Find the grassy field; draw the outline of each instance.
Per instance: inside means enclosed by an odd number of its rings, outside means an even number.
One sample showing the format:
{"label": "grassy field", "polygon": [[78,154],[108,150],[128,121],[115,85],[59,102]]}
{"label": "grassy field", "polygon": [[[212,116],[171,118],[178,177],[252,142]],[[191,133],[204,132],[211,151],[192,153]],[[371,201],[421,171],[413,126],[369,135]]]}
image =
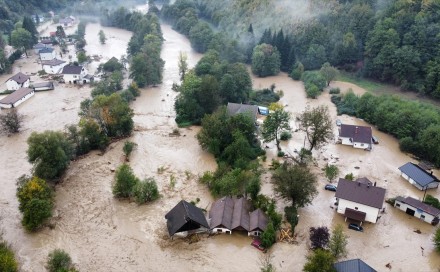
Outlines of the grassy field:
{"label": "grassy field", "polygon": [[396,94],[396,92],[399,92],[399,87],[371,80],[363,78],[359,78],[354,75],[354,74],[346,72],[340,71],[340,72],[336,80],[341,81],[347,82],[358,85],[360,87],[361,87],[370,92],[373,92],[379,94]]}

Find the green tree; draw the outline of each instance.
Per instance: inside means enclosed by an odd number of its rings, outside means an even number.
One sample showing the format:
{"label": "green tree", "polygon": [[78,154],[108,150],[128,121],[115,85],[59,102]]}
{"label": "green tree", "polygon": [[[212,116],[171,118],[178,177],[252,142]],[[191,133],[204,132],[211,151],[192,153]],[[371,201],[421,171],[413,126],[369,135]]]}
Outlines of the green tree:
{"label": "green tree", "polygon": [[325,175],[330,182],[331,182],[338,176],[339,172],[338,166],[334,165],[327,164],[325,168]]}
{"label": "green tree", "polygon": [[265,142],[269,142],[275,140],[278,150],[282,150],[279,145],[280,141],[279,137],[282,131],[286,130],[290,130],[290,123],[289,125],[290,117],[290,113],[281,108],[277,108],[275,111],[271,111],[269,115],[266,118],[263,123],[262,131],[262,135]]}
{"label": "green tree", "polygon": [[88,58],[85,52],[81,51],[77,53],[77,57],[78,63],[82,63],[80,64],[87,62]]}
{"label": "green tree", "polygon": [[14,253],[8,244],[4,241],[3,241],[1,235],[0,238],[0,271],[9,272],[17,272],[18,270],[18,266]]}
{"label": "green tree", "polygon": [[311,109],[307,108],[298,118],[300,123],[299,128],[306,133],[306,137],[308,141],[309,145],[309,149],[311,152],[314,148],[318,148],[333,138],[333,129],[331,117],[327,107],[325,106],[319,106]]}
{"label": "green tree", "polygon": [[338,71],[335,67],[331,66],[330,63],[327,62],[323,64],[320,70],[321,75],[322,74],[326,81],[326,85],[328,86],[332,80],[334,80],[337,76],[339,72]]}
{"label": "green tree", "polygon": [[330,236],[329,231],[327,227],[320,227],[314,228],[316,227],[311,227],[309,231],[310,233],[310,237],[311,245],[312,249],[316,250],[317,249],[326,249],[329,242]]}
{"label": "green tree", "polygon": [[333,264],[335,260],[331,252],[322,249],[318,249],[314,251],[308,256],[307,257],[307,261],[303,269],[304,272],[336,272],[336,269],[334,269]]}
{"label": "green tree", "polygon": [[342,224],[337,224],[335,228],[333,229],[329,243],[329,247],[330,251],[336,259],[338,259],[342,257],[346,257],[347,253],[347,247],[346,249],[347,243],[347,237],[344,233]]}
{"label": "green tree", "polygon": [[32,39],[32,34],[28,31],[22,28],[19,28],[11,32],[11,40],[10,42],[12,46],[16,49],[23,50],[27,57],[27,50],[31,48],[33,40]]}
{"label": "green tree", "polygon": [[68,253],[61,249],[55,249],[49,253],[47,261],[47,266],[46,266],[49,272],[73,272],[77,271],[74,266],[72,262],[71,258]]}
{"label": "green tree", "polygon": [[18,133],[22,125],[23,119],[23,115],[19,114],[16,108],[15,108],[8,110],[6,113],[0,114],[0,128],[4,131],[8,132],[9,133]]}
{"label": "green tree", "polygon": [[213,32],[210,27],[206,22],[200,21],[195,25],[193,26],[189,32],[189,39],[193,48],[198,52],[201,53],[207,52],[208,46],[213,36]]}
{"label": "green tree", "polygon": [[115,173],[115,181],[113,187],[113,194],[115,197],[122,198],[128,198],[132,196],[133,194],[133,189],[139,181],[139,179],[134,175],[133,171],[129,165],[125,164],[124,164],[119,167],[118,168]]}
{"label": "green tree", "polygon": [[63,26],[59,25],[59,27],[58,25],[55,33],[56,37],[58,37],[60,39],[65,39],[66,37],[66,36]]}
{"label": "green tree", "polygon": [[260,77],[264,77],[278,74],[280,70],[280,66],[281,64],[280,59],[280,55],[276,47],[269,44],[260,44],[255,47],[252,56],[252,72],[256,75]]}
{"label": "green tree", "polygon": [[302,63],[300,62],[296,62],[293,67],[291,72],[289,76],[293,79],[295,80],[299,80],[301,79],[304,72],[304,67]]}
{"label": "green tree", "polygon": [[38,41],[38,34],[39,34],[37,30],[33,20],[29,17],[25,16],[23,19],[22,28],[26,30],[30,33],[31,33],[32,39],[32,44],[36,44]]}
{"label": "green tree", "polygon": [[267,249],[271,247],[276,241],[276,236],[275,229],[271,221],[269,223],[266,228],[266,229],[261,236],[261,242],[263,247]]}
{"label": "green tree", "polygon": [[308,167],[296,164],[292,164],[284,163],[282,166],[275,170],[272,176],[272,180],[274,185],[274,189],[277,194],[288,201],[291,201],[293,207],[298,208],[311,203],[313,199],[317,194],[316,184],[317,182],[317,178]]}
{"label": "green tree", "polygon": [[135,200],[138,204],[142,204],[153,201],[159,198],[160,196],[156,182],[153,178],[148,178],[146,179],[138,182],[134,185],[133,190],[133,196]]}
{"label": "green tree", "polygon": [[27,153],[29,162],[34,165],[34,174],[44,179],[50,179],[48,180],[59,178],[67,168],[72,157],[73,147],[64,134],[60,132],[50,131],[46,131],[42,133],[33,132],[29,137],[27,141],[28,145]]}
{"label": "green tree", "polygon": [[98,34],[99,38],[101,44],[105,44],[107,39],[105,33],[104,34],[103,30],[100,30]]}
{"label": "green tree", "polygon": [[187,55],[187,54],[181,51],[180,53],[179,51],[178,66],[179,70],[180,80],[183,81],[188,70]]}
{"label": "green tree", "polygon": [[130,160],[129,159],[129,157],[132,152],[137,145],[136,143],[129,141],[125,141],[124,144],[123,148],[123,152],[126,158],[126,161]]}

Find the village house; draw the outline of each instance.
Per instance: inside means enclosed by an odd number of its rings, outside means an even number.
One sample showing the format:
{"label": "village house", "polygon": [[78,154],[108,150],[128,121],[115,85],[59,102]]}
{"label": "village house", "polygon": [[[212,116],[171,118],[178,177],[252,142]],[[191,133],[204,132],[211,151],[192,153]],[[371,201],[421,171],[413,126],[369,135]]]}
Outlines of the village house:
{"label": "village house", "polygon": [[46,73],[51,74],[58,74],[62,72],[63,67],[67,65],[67,63],[66,62],[55,58],[55,59],[43,61],[42,62],[41,60],[42,68]]}
{"label": "village house", "polygon": [[83,66],[79,66],[67,65],[68,66],[64,66],[62,71],[64,82],[68,83],[79,84],[84,84],[93,81],[93,76],[88,74],[87,75],[87,71]]}
{"label": "village house", "polygon": [[24,74],[20,72],[11,77],[6,81],[6,84],[7,90],[18,90],[19,88],[28,87],[29,87],[30,83],[30,76]]}
{"label": "village house", "polygon": [[357,221],[361,223],[365,221],[373,223],[376,223],[379,217],[379,212],[382,211],[386,189],[378,187],[366,178],[357,179],[356,181],[352,181],[340,178],[338,184],[335,196],[337,199],[337,212],[345,216],[345,220],[350,219]]}
{"label": "village house", "polygon": [[421,167],[413,163],[409,162],[399,167],[402,177],[408,181],[409,183],[413,185],[420,190],[425,190],[434,188],[438,188],[440,181],[433,175],[432,171],[428,172]]}
{"label": "village house", "polygon": [[395,207],[405,212],[410,215],[420,219],[428,223],[434,225],[438,225],[439,221],[440,210],[412,197],[402,197],[400,196],[395,199],[394,207]]}
{"label": "village house", "polygon": [[33,89],[24,87],[17,90],[0,100],[0,108],[15,108],[22,103],[27,100],[34,95],[34,91]]}
{"label": "village house", "polygon": [[337,272],[378,272],[360,259],[351,259],[353,260],[348,260],[335,263],[333,266],[336,271]]}
{"label": "village house", "polygon": [[71,16],[64,18],[59,20],[59,25],[63,26],[64,27],[70,27],[74,25],[75,21],[75,17]]}
{"label": "village house", "polygon": [[256,121],[258,112],[258,106],[254,105],[241,104],[235,103],[230,103],[230,101],[227,105],[227,112],[229,116],[233,116],[239,114],[250,114],[250,115],[252,118],[252,120]]}
{"label": "village house", "polygon": [[165,219],[167,219],[167,228],[170,236],[173,237],[176,233],[180,233],[184,232],[188,233],[193,232],[206,231],[209,229],[209,225],[204,214],[202,210],[194,205],[183,200],[181,200],[178,204],[165,215]]}
{"label": "village house", "polygon": [[49,81],[47,82],[42,82],[34,83],[31,85],[29,86],[36,91],[43,91],[52,90],[54,89],[54,85],[53,82]]}
{"label": "village house", "polygon": [[366,150],[371,150],[372,146],[372,131],[371,127],[352,125],[341,124],[339,131],[339,142],[344,145],[349,145],[355,147],[353,148],[358,148]]}
{"label": "village house", "polygon": [[47,44],[45,44],[40,42],[36,44],[33,47],[35,54],[39,54],[39,51],[42,49],[47,48],[51,48],[51,45]]}
{"label": "village house", "polygon": [[56,58],[56,53],[55,49],[47,47],[42,49],[39,52],[39,56],[41,61],[43,61],[52,60]]}
{"label": "village house", "polygon": [[251,212],[252,205],[251,205],[250,201],[244,198],[239,198],[223,197],[213,203],[209,214],[210,220],[210,228],[212,233],[225,233],[230,234],[234,231],[246,231],[249,236],[258,236],[265,231],[268,223],[267,216],[259,209],[255,210]]}

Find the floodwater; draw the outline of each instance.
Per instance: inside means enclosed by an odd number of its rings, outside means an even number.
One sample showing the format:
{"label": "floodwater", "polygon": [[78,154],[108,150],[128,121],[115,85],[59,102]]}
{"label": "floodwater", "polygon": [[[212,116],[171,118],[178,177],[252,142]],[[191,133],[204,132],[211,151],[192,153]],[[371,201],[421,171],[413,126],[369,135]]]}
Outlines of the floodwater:
{"label": "floodwater", "polygon": [[[78,121],[77,114],[80,102],[90,94],[90,88],[58,85],[54,91],[38,93],[19,107],[19,112],[25,115],[24,129],[20,134],[9,137],[2,134],[0,144],[0,159],[2,183],[0,194],[0,226],[6,240],[10,242],[20,262],[22,271],[43,271],[48,252],[56,248],[62,248],[68,252],[80,271],[258,271],[262,253],[250,246],[251,238],[240,234],[210,236],[201,235],[199,242],[193,243],[180,239],[169,240],[164,215],[182,199],[189,201],[200,198],[199,207],[207,208],[213,200],[205,186],[197,183],[197,175],[217,167],[214,158],[200,148],[195,137],[199,127],[179,129],[181,135],[175,138],[169,135],[175,128],[173,104],[177,94],[171,90],[172,83],[179,81],[177,61],[180,50],[188,55],[189,66],[193,67],[202,56],[191,49],[189,41],[166,25],[161,25],[165,40],[161,57],[166,61],[163,82],[160,86],[143,89],[141,95],[131,105],[134,110],[135,131],[130,139],[139,145],[130,158],[130,164],[139,178],[154,177],[157,181],[162,197],[153,203],[141,206],[112,198],[111,187],[115,169],[125,161],[122,152],[123,141],[112,144],[104,154],[93,152],[84,158],[71,163],[62,183],[56,187],[57,194],[53,229],[45,228],[34,234],[28,234],[21,227],[15,191],[15,179],[24,174],[28,174],[31,168],[26,159],[26,139],[32,131],[61,130],[64,126]],[[272,248],[273,262],[278,271],[301,271],[308,252],[308,229],[312,226],[327,226],[331,228],[338,223],[344,223],[342,216],[336,213],[333,205],[335,193],[323,190],[326,181],[321,169],[328,162],[338,164],[342,175],[351,172],[356,176],[365,176],[387,190],[387,196],[408,195],[421,198],[422,193],[400,178],[397,167],[412,159],[399,151],[396,139],[374,130],[381,143],[368,152],[332,143],[313,154],[316,159],[314,170],[319,176],[319,193],[313,204],[300,210],[300,222],[296,229],[298,236],[298,245],[279,243]],[[440,267],[438,255],[433,251],[431,237],[435,228],[385,204],[386,210],[377,224],[364,224],[364,233],[345,231],[349,238],[347,259],[361,258],[378,271],[433,271]],[[327,105],[334,119],[337,113],[326,92],[315,100],[306,99],[302,83],[290,79],[284,73],[278,76],[261,79],[253,77],[254,88],[268,87],[273,83],[285,93],[280,102],[295,116],[308,106]],[[125,31],[112,28],[103,28],[108,40],[106,45],[99,45],[97,33],[101,27],[90,23],[86,29],[87,53],[118,58],[124,53],[130,35]],[[304,144],[304,134],[294,133],[291,141],[282,144],[283,150],[292,155]],[[39,70],[34,58],[20,60],[14,69],[29,73]],[[263,176],[263,192],[272,194],[269,174]],[[342,122],[363,125],[364,121],[341,115]],[[269,143],[268,162],[276,154],[275,144]],[[338,86],[344,90],[353,85],[337,82]],[[111,45],[112,40],[119,45],[108,51],[104,47]],[[278,208],[281,212],[286,204],[280,200]],[[3,83],[9,76],[1,76]],[[435,189],[431,194],[439,196]],[[389,263],[392,269],[384,267]],[[159,174],[158,168],[165,170]]]}

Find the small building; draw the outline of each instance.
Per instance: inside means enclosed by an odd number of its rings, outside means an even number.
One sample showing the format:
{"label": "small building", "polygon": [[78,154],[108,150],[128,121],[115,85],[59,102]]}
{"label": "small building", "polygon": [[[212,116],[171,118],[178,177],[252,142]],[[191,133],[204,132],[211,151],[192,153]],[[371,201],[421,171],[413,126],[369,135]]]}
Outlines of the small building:
{"label": "small building", "polygon": [[0,100],[0,108],[15,108],[22,103],[27,100],[34,95],[34,90],[30,88],[20,88],[7,96],[4,98]]}
{"label": "small building", "polygon": [[258,109],[258,106],[254,105],[241,104],[235,103],[230,103],[230,101],[227,105],[227,112],[229,116],[232,116],[238,114],[250,114],[250,115],[255,122],[257,118]]}
{"label": "small building", "polygon": [[411,197],[402,197],[400,196],[395,199],[394,207],[395,207],[405,212],[410,215],[420,219],[424,221],[433,225],[438,225],[439,221],[440,210],[423,202]]}
{"label": "small building", "polygon": [[367,150],[371,150],[372,146],[372,131],[371,127],[352,125],[341,124],[339,131],[339,141],[344,145],[348,145],[352,146],[356,148]]}
{"label": "small building", "polygon": [[11,77],[6,81],[6,84],[7,90],[17,90],[21,88],[24,88],[29,87],[30,81],[30,76],[27,75],[20,72]]}
{"label": "small building", "polygon": [[267,107],[259,106],[258,107],[258,112],[260,115],[264,115],[265,116],[269,115],[269,109]]}
{"label": "small building", "polygon": [[190,232],[205,231],[209,229],[209,225],[203,212],[201,209],[189,203],[182,199],[176,206],[165,215],[165,217],[167,220],[167,228],[170,236],[172,237],[177,233],[186,232]]}
{"label": "small building", "polygon": [[379,217],[379,213],[383,206],[386,189],[374,186],[366,177],[355,181],[352,181],[340,178],[338,184],[335,196],[337,199],[337,212],[345,216],[345,220],[350,219],[357,221],[361,223],[365,221],[373,223],[376,223]]}
{"label": "small building", "polygon": [[70,16],[59,20],[59,25],[60,25],[64,27],[70,27],[74,25],[75,21],[75,20],[73,16]]}
{"label": "small building", "polygon": [[336,271],[337,272],[378,272],[360,259],[351,259],[353,260],[348,260],[335,263],[333,266]]}
{"label": "small building", "polygon": [[54,89],[54,85],[53,82],[49,81],[48,82],[44,82],[34,83],[30,86],[35,91],[43,91],[52,90]]}
{"label": "small building", "polygon": [[250,213],[250,222],[248,236],[259,236],[266,230],[268,223],[268,219],[267,217],[261,209],[257,209]]}
{"label": "small building", "polygon": [[46,45],[52,45],[53,43],[54,42],[50,39],[46,38],[47,39],[43,39],[39,42]]}
{"label": "small building", "polygon": [[35,53],[38,54],[41,49],[47,48],[51,48],[51,45],[47,44],[45,44],[40,42],[36,44],[33,47]]}
{"label": "small building", "polygon": [[41,61],[42,67],[42,68],[46,73],[51,74],[58,74],[62,72],[64,66],[68,65],[67,64],[65,61],[54,58],[55,59],[49,60],[45,60]]}
{"label": "small building", "polygon": [[440,181],[434,176],[432,171],[428,172],[419,166],[413,163],[409,162],[399,168],[402,177],[408,181],[409,183],[413,185],[420,190],[425,190],[434,188],[438,188]]}
{"label": "small building", "polygon": [[55,49],[47,47],[42,49],[39,52],[40,59],[41,61],[45,61],[52,60],[56,58],[56,54]]}
{"label": "small building", "polygon": [[84,84],[90,82],[93,78],[93,76],[87,74],[87,70],[82,66],[78,66],[69,65],[65,66],[64,65],[62,72],[64,80],[67,83],[80,84]]}

